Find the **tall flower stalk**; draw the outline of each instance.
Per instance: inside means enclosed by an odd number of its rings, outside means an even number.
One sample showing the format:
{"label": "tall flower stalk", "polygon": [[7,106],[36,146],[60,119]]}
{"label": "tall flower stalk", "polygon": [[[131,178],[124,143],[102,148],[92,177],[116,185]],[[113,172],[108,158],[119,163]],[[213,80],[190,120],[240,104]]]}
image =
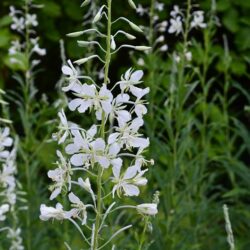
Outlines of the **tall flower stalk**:
{"label": "tall flower stalk", "polygon": [[[7,232],[5,239],[8,240],[1,240],[1,246],[5,247],[9,249],[18,250],[22,250],[24,249],[18,217],[18,213],[21,208],[22,207],[18,207],[18,201],[22,201],[24,199],[21,197],[22,193],[18,187],[17,174],[16,153],[18,141],[13,139],[10,134],[10,129],[9,124],[11,124],[11,121],[5,118],[0,118],[0,234]],[[0,90],[0,104],[4,105],[8,104],[2,99],[1,100],[1,95],[5,93],[4,91]]]}
{"label": "tall flower stalk", "polygon": [[[20,171],[21,175],[20,174],[21,181],[27,194],[28,206],[26,218],[26,238],[26,248],[29,250],[34,248],[32,240],[32,226],[33,218],[32,214],[35,209],[34,198],[37,193],[36,188],[33,187],[34,183],[38,184],[37,177],[39,161],[34,160],[49,137],[45,136],[43,141],[37,140],[38,130],[39,132],[42,126],[44,131],[45,124],[42,120],[46,114],[45,109],[48,110],[46,106],[46,101],[41,102],[37,97],[37,88],[35,85],[35,78],[42,60],[40,58],[46,55],[46,49],[40,47],[39,42],[40,38],[37,34],[36,29],[39,24],[37,19],[37,15],[33,13],[33,11],[43,7],[36,4],[31,0],[22,0],[21,2],[22,6],[18,9],[14,6],[10,6],[10,17],[12,18],[11,29],[15,34],[15,40],[12,41],[9,50],[9,65],[13,70],[13,77],[16,81],[18,83],[15,91],[10,90],[8,97],[17,107],[18,116],[13,115],[14,111],[10,113],[12,119],[19,119],[19,122],[14,121],[13,129],[17,130],[16,134],[20,133],[18,149],[18,154],[20,157],[20,168],[24,171]],[[17,129],[16,124],[20,124]]]}
{"label": "tall flower stalk", "polygon": [[[117,35],[123,35],[132,41],[136,37],[122,30],[114,32],[114,24],[119,21],[124,22],[137,32],[142,32],[141,28],[126,18],[122,17],[112,20],[112,0],[107,0],[106,4],[101,6],[93,20],[95,24],[99,24],[102,18],[107,19],[105,34],[98,25],[95,29],[74,32],[67,35],[71,37],[78,37],[88,33],[94,33],[99,37],[105,39],[104,43],[96,41],[77,40],[79,46],[86,46],[93,44],[100,48],[100,53],[77,60],[74,63],[80,66],[95,58],[104,64],[104,80],[101,86],[95,82],[91,76],[83,75],[77,71],[72,62],[68,59],[68,65],[62,66],[62,71],[68,78],[68,85],[63,87],[63,91],[72,93],[68,105],[69,109],[83,114],[89,111],[95,111],[97,122],[87,130],[72,122],[68,121],[63,109],[59,114],[61,125],[56,137],[59,144],[65,145],[64,150],[68,156],[58,150],[57,154],[59,158],[56,169],[48,171],[48,176],[54,183],[51,187],[51,201],[60,195],[67,195],[71,208],[65,210],[59,202],[55,208],[42,204],[40,209],[41,213],[40,218],[44,220],[54,219],[61,220],[69,220],[76,228],[90,249],[96,250],[101,249],[111,243],[116,236],[129,229],[133,225],[126,225],[114,232],[109,225],[108,229],[109,239],[103,239],[107,222],[113,213],[117,213],[121,210],[129,211],[134,210],[144,217],[155,215],[158,211],[156,202],[137,205],[123,203],[123,197],[139,196],[141,187],[147,185],[147,180],[144,175],[148,171],[147,166],[153,164],[153,160],[148,160],[144,157],[144,153],[149,144],[149,138],[145,138],[139,130],[144,125],[143,116],[147,113],[146,102],[143,98],[149,92],[149,88],[139,88],[144,73],[140,70],[134,71],[131,67],[122,75],[120,81],[113,83],[110,78],[110,68],[112,56],[123,48],[128,48],[143,51],[150,49],[149,47],[126,44],[116,45]],[[81,191],[87,192],[92,200],[89,204],[85,204],[75,193]],[[136,8],[134,1],[130,0],[128,2],[132,8]],[[81,6],[87,6],[91,1],[85,0]],[[90,229],[90,235],[86,235],[86,229]],[[144,242],[140,242],[140,247]]]}

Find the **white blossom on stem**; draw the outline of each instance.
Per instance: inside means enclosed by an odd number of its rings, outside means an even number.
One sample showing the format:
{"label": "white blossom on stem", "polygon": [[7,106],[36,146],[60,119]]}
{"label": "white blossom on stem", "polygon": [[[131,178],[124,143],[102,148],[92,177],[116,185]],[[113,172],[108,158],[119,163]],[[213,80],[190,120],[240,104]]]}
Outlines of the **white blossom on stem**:
{"label": "white blossom on stem", "polygon": [[119,197],[123,192],[125,196],[138,196],[140,192],[138,186],[143,186],[147,184],[147,180],[144,176],[143,178],[144,173],[148,170],[145,170],[141,171],[141,170],[137,168],[139,167],[135,165],[130,167],[129,167],[125,170],[124,174],[121,174],[121,166],[117,166],[112,168],[113,173],[114,177],[112,177],[112,182],[115,184],[112,191],[113,197],[114,197],[115,193],[115,191]]}

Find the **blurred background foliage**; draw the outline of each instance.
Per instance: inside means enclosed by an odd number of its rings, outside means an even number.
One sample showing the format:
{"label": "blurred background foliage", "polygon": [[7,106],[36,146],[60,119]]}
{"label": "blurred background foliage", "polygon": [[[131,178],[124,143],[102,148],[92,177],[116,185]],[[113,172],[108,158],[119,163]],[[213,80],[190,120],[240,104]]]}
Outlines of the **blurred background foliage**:
{"label": "blurred background foliage", "polygon": [[[237,250],[250,250],[250,241],[248,236],[250,229],[250,178],[249,163],[250,143],[248,106],[250,102],[249,70],[250,58],[250,2],[245,0],[217,0],[217,14],[218,20],[217,25],[211,28],[210,33],[196,31],[192,36],[192,50],[193,56],[192,67],[188,68],[177,66],[177,73],[172,71],[171,51],[180,49],[181,41],[176,37],[165,34],[170,50],[166,55],[155,53],[143,56],[145,63],[143,67],[146,73],[145,83],[151,87],[149,112],[145,128],[152,141],[149,154],[155,159],[156,165],[150,172],[150,184],[144,194],[160,190],[160,214],[153,221],[153,234],[148,233],[149,249],[170,250],[203,249],[228,249],[222,209],[223,202],[228,204],[236,240]],[[53,0],[42,0],[38,2],[45,7],[37,12],[39,22],[38,31],[41,41],[41,46],[47,48],[47,56],[42,59],[42,71],[37,74],[35,87],[39,90],[32,101],[35,131],[24,143],[27,150],[26,155],[36,151],[35,158],[32,162],[32,192],[28,201],[34,204],[32,211],[32,227],[31,231],[35,233],[32,240],[32,249],[65,249],[60,239],[62,232],[65,239],[71,242],[75,249],[79,249],[79,240],[74,232],[70,232],[67,223],[61,224],[42,223],[38,220],[40,203],[45,202],[49,196],[47,188],[49,182],[45,172],[52,167],[55,156],[56,145],[49,143],[40,145],[55,128],[54,121],[58,110],[50,106],[61,96],[56,89],[56,85],[61,77],[60,39],[64,39],[67,58],[77,59],[89,52],[76,46],[76,39],[68,38],[64,35],[70,32],[81,30],[85,10],[79,8],[81,1]],[[10,5],[20,6],[20,0],[0,0],[0,87],[8,92],[19,90],[12,76],[13,67],[8,60],[8,48],[15,35],[9,29],[11,19],[8,15]],[[136,64],[136,58],[143,57],[136,53],[132,55],[126,50],[122,50],[118,57],[114,59],[111,78],[117,80],[127,67],[131,66],[131,59]],[[114,15],[129,16],[135,23],[148,26],[149,18],[136,16],[130,8],[123,8],[124,0],[114,0]],[[136,229],[132,235],[119,239],[118,249],[136,249],[133,244],[140,237]],[[186,1],[164,0],[165,10],[160,13],[160,20],[169,19],[173,5],[178,4],[185,9]],[[22,135],[19,117],[15,109],[15,104],[10,104],[10,115],[14,122],[17,131]],[[194,1],[194,7],[198,4],[206,13],[210,12],[211,0]],[[183,91],[185,101],[180,109],[176,104],[178,91]],[[172,82],[179,83],[177,92],[171,92]],[[145,6],[150,6],[150,0],[134,1]],[[188,92],[184,86],[184,81],[188,82],[194,91]],[[122,224],[131,218],[121,215]],[[146,39],[139,35],[139,41],[146,44]],[[206,34],[210,46],[206,52]],[[208,60],[204,66],[204,54],[207,53]],[[91,67],[96,66],[94,61]],[[204,67],[207,67],[204,75]],[[200,84],[204,80],[204,86]],[[179,72],[183,72],[182,77]]]}

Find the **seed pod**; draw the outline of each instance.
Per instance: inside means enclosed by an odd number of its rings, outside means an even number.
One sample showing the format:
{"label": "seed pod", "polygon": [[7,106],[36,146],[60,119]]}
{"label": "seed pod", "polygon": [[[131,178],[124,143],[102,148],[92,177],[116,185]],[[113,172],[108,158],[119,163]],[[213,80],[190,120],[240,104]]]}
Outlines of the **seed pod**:
{"label": "seed pod", "polygon": [[130,21],[128,21],[129,24],[132,29],[138,32],[143,32],[141,28],[132,22]]}
{"label": "seed pod", "polygon": [[134,0],[128,0],[129,5],[134,9],[136,9],[137,8],[134,2],[132,1]]}
{"label": "seed pod", "polygon": [[77,37],[82,35],[83,33],[84,35],[84,31],[79,31],[77,32],[73,32],[66,35],[69,37]]}
{"label": "seed pod", "polygon": [[116,44],[113,36],[111,36],[111,49],[114,50],[116,49]]}
{"label": "seed pod", "polygon": [[91,1],[92,0],[85,0],[81,5],[80,7],[84,7],[88,5]]}
{"label": "seed pod", "polygon": [[102,6],[97,13],[93,20],[93,23],[96,23],[101,19],[102,15],[102,11],[104,7],[105,6]]}
{"label": "seed pod", "polygon": [[151,47],[145,46],[135,46],[134,48],[137,50],[141,51],[145,51],[151,49]]}

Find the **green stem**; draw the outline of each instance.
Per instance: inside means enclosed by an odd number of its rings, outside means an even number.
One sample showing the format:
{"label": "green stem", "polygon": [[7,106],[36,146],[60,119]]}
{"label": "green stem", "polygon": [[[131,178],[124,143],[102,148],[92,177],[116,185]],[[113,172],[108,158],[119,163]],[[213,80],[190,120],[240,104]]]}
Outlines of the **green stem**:
{"label": "green stem", "polygon": [[149,16],[150,14],[150,19],[149,34],[149,44],[152,48],[153,44],[154,34],[154,29],[153,24],[154,26],[154,20],[155,0],[151,0],[150,12]]}
{"label": "green stem", "polygon": [[[25,140],[23,143],[27,144],[27,140],[30,134],[30,121],[29,117],[30,117],[29,113],[30,105],[30,97],[29,93],[31,81],[31,76],[29,59],[30,49],[30,31],[28,26],[26,26],[25,31],[25,45],[26,43],[25,52],[25,56],[27,60],[27,69],[25,73],[25,85],[23,90],[24,100],[24,114],[25,124],[23,124],[25,135]],[[30,172],[29,170],[30,166],[28,157],[26,154],[25,165],[25,170],[27,186],[28,202],[27,216],[26,220],[27,228],[27,236],[26,238],[27,250],[31,250],[31,213],[30,208],[31,204],[30,197],[31,185]],[[29,0],[25,0],[25,18],[29,12],[29,5],[30,1]]]}
{"label": "green stem", "polygon": [[107,31],[106,46],[106,50],[105,67],[105,72],[104,83],[107,84],[109,83],[109,79],[108,77],[109,73],[109,69],[111,58],[111,29],[112,23],[111,14],[112,16],[111,10],[112,0],[107,0],[108,12],[108,16]]}
{"label": "green stem", "polygon": [[141,238],[140,243],[138,250],[142,250],[143,249],[143,245],[145,241],[145,236],[148,224],[149,218],[150,217],[146,217],[143,231]]}
{"label": "green stem", "polygon": [[[98,239],[102,213],[102,178],[103,170],[101,166],[98,166],[97,187],[97,207],[95,225],[94,237],[93,246],[93,250],[97,250],[98,249],[99,243]],[[107,0],[108,12],[107,33],[106,43],[106,47],[105,68],[105,72],[104,83],[107,84],[109,83],[109,69],[111,58],[111,28],[112,24],[111,15],[111,10],[112,0]],[[100,130],[101,132],[101,137],[105,139],[105,115],[103,111],[102,117],[102,121]]]}

